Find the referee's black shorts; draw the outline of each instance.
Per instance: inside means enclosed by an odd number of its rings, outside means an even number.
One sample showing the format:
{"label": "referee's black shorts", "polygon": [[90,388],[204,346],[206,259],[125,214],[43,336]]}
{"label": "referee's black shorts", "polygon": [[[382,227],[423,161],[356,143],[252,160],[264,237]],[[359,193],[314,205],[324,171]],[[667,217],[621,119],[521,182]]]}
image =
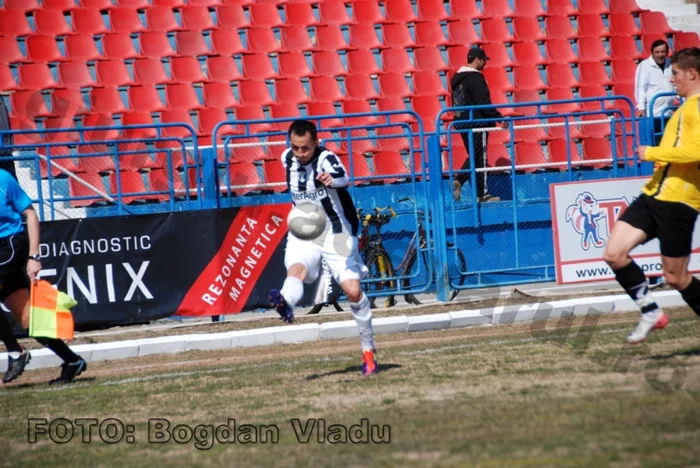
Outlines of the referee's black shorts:
{"label": "referee's black shorts", "polygon": [[694,226],[699,212],[684,203],[661,201],[642,193],[623,213],[619,219],[646,233],[648,237],[647,241],[657,238],[659,239],[661,255],[674,258],[689,256],[691,252]]}
{"label": "referee's black shorts", "polygon": [[30,285],[26,270],[29,252],[29,242],[27,232],[22,232],[15,235],[3,238],[0,238],[0,302],[3,302],[14,292],[21,289],[28,289]]}

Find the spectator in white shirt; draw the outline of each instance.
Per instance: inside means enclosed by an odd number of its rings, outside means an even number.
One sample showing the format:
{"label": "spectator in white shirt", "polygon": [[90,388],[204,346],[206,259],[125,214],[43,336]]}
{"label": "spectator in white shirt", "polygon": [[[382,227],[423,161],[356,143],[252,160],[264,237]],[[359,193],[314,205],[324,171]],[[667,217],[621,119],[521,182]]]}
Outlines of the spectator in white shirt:
{"label": "spectator in white shirt", "polygon": [[[668,58],[669,52],[669,47],[668,43],[660,39],[653,42],[651,48],[651,57],[640,62],[636,70],[635,85],[635,95],[636,101],[637,117],[643,117],[647,116],[648,107],[651,103],[655,95],[668,92],[673,92],[674,88],[670,81],[671,73],[671,64]],[[673,103],[674,98],[670,96],[656,99],[652,110],[653,115],[649,115],[649,117],[662,117],[663,110]]]}

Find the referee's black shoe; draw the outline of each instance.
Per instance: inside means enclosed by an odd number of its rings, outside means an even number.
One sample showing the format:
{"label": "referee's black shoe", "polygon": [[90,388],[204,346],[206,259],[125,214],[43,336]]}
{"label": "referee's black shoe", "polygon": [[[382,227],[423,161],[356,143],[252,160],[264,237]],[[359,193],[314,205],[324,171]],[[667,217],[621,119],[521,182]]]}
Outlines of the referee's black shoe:
{"label": "referee's black shoe", "polygon": [[4,383],[8,383],[16,379],[23,373],[26,366],[31,359],[31,354],[27,351],[23,351],[17,359],[13,359],[12,357],[8,355],[8,364],[7,369],[3,377],[2,382]]}
{"label": "referee's black shoe", "polygon": [[50,385],[56,384],[60,384],[69,383],[76,377],[87,369],[87,364],[84,359],[80,358],[79,360],[71,363],[63,363],[61,366],[62,369],[61,374],[58,378],[49,381]]}

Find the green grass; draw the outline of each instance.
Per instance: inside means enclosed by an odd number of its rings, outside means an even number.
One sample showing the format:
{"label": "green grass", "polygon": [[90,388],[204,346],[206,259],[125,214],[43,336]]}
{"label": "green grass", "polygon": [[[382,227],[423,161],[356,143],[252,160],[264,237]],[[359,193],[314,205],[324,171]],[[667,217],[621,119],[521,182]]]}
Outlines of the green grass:
{"label": "green grass", "polygon": [[[354,340],[182,354],[89,364],[89,370],[73,385],[55,389],[44,384],[57,370],[28,371],[17,383],[0,390],[4,418],[0,419],[1,463],[8,466],[147,466],[472,466],[689,466],[700,461],[700,322],[685,309],[671,312],[671,325],[639,348],[622,347],[621,343],[637,317],[633,314],[603,316],[595,325],[582,326],[582,321],[551,323],[548,327],[520,325],[383,336],[377,339],[382,372],[368,379],[359,375],[359,345]],[[96,430],[91,444],[81,443],[78,436],[67,444],[57,444],[40,434],[36,443],[28,444],[28,418],[115,418],[134,427],[134,443],[108,444],[100,441]],[[200,443],[148,443],[148,418],[167,418],[171,425],[217,426],[234,417],[238,426],[277,427],[277,443],[214,443],[206,427],[199,427]],[[375,434],[376,443],[329,443],[341,428],[364,423],[385,427],[384,439]],[[299,441],[301,427],[310,428],[325,421],[326,441],[320,443],[317,431],[312,433],[307,444]]]}

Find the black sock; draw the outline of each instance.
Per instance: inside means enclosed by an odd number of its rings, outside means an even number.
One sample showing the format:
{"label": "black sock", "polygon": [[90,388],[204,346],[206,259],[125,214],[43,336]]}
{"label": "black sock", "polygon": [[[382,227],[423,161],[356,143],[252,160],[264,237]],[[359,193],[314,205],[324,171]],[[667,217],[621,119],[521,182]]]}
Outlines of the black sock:
{"label": "black sock", "polygon": [[63,360],[67,363],[70,363],[78,361],[81,358],[71,350],[62,340],[43,337],[35,338],[39,343],[48,348],[52,351]]}
{"label": "black sock", "polygon": [[13,332],[9,321],[6,316],[4,311],[0,310],[0,339],[4,343],[6,348],[8,352],[22,352],[22,348],[19,344]]}
{"label": "black sock", "polygon": [[684,300],[693,310],[696,314],[700,316],[700,282],[697,278],[693,277],[690,284],[681,292],[681,294]]}
{"label": "black sock", "polygon": [[630,264],[618,270],[613,270],[619,284],[624,288],[627,293],[639,306],[643,313],[652,312],[658,310],[658,306],[649,293],[648,280],[639,266],[633,260]]}

